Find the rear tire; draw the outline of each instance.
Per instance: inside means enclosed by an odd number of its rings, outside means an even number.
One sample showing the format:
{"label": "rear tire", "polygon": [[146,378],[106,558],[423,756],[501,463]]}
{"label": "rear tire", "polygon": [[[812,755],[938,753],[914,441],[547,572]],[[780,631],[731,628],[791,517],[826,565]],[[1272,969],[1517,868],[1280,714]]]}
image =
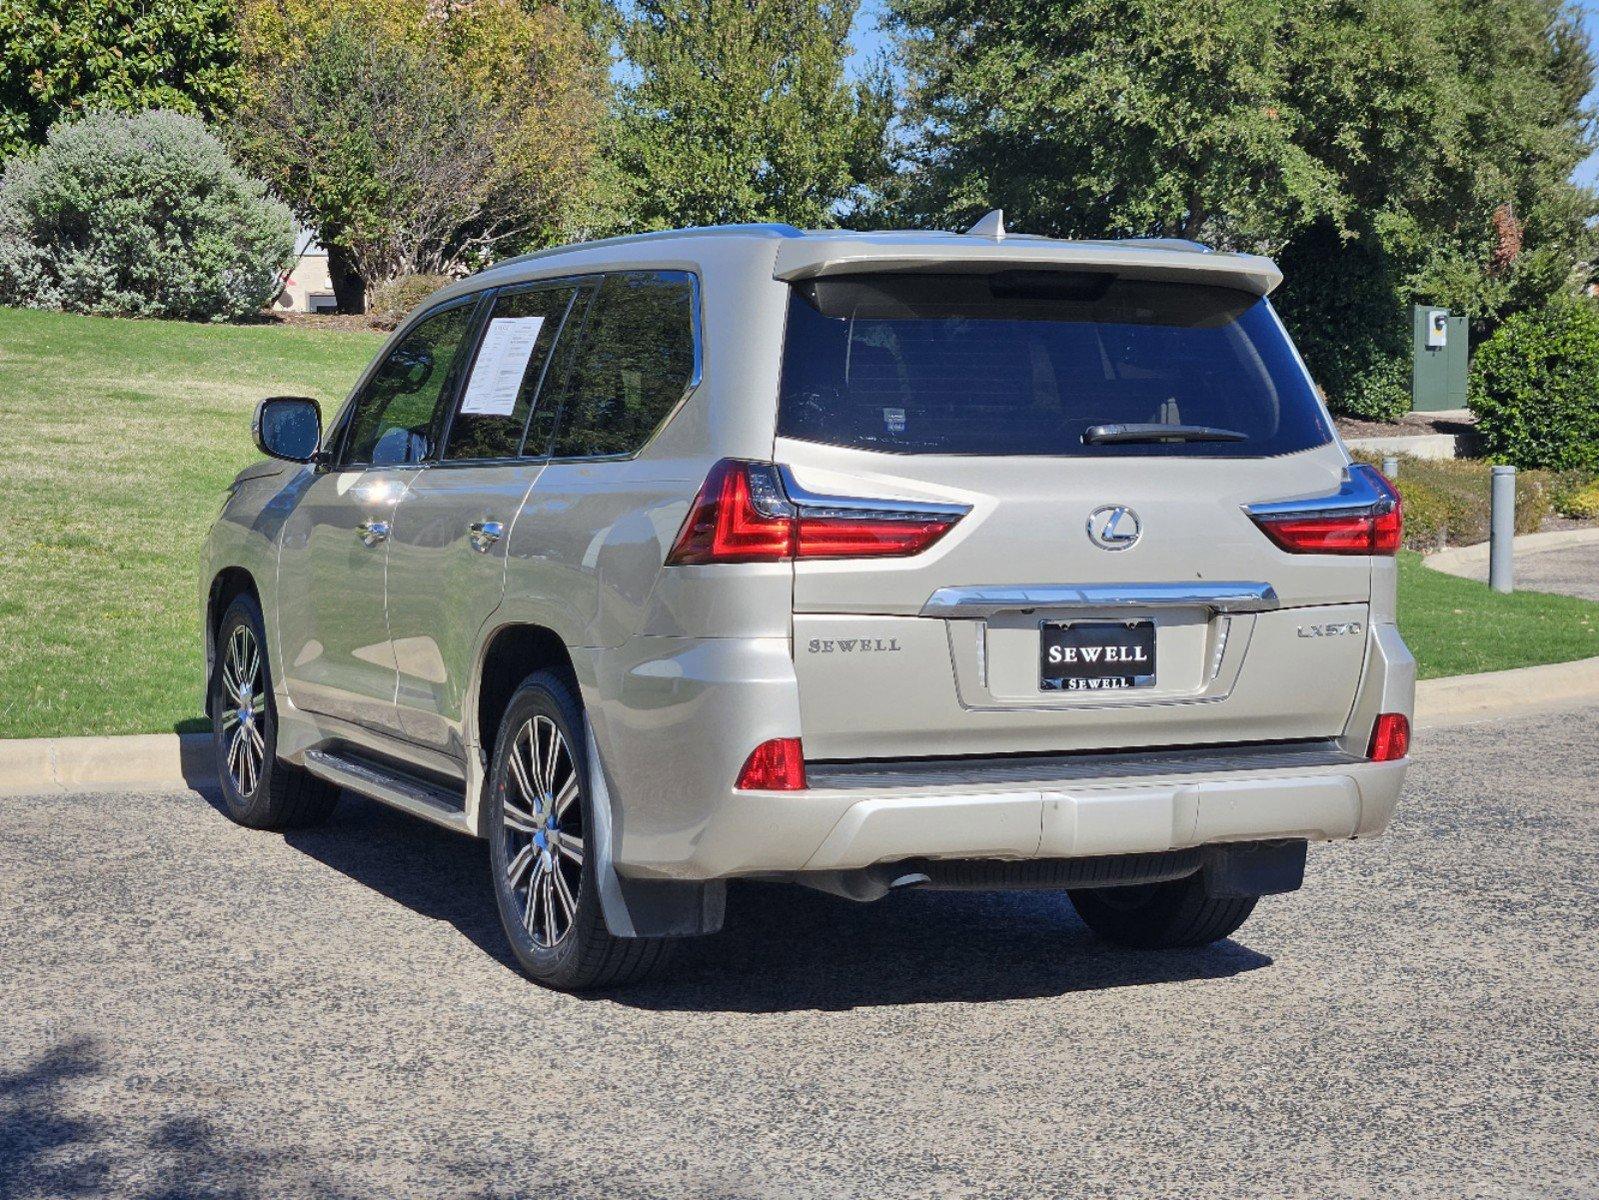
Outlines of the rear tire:
{"label": "rear tire", "polygon": [[1202,875],[1198,873],[1185,878],[1161,883],[1117,887],[1069,890],[1068,896],[1082,920],[1100,937],[1123,946],[1152,949],[1195,947],[1211,944],[1233,934],[1251,914],[1259,898],[1213,898],[1206,895]]}
{"label": "rear tire", "polygon": [[276,757],[277,718],[260,605],[247,593],[234,599],[224,614],[217,636],[210,702],[219,778],[226,814],[237,823],[251,828],[279,830],[312,826],[327,820],[339,798],[338,788]]}
{"label": "rear tire", "polygon": [[492,881],[503,929],[521,969],[533,980],[548,987],[570,991],[620,986],[641,980],[660,964],[670,944],[662,939],[613,937],[606,925],[598,892],[597,868],[592,859],[594,825],[581,708],[571,681],[547,670],[530,676],[513,694],[499,728],[489,782],[488,832]]}

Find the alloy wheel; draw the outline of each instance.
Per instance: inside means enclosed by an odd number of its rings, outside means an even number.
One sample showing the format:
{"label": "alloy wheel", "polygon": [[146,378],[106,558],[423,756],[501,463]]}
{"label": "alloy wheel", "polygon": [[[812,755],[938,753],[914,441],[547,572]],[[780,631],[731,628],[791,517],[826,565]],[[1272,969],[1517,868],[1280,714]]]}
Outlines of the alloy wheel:
{"label": "alloy wheel", "polygon": [[585,851],[577,766],[567,742],[554,721],[540,714],[521,724],[509,750],[509,766],[502,804],[504,822],[505,880],[520,908],[522,925],[536,946],[551,950],[569,934],[575,919]]}
{"label": "alloy wheel", "polygon": [[242,796],[250,796],[259,784],[266,753],[265,735],[268,717],[260,648],[249,625],[241,624],[232,629],[220,671],[226,705],[221,712],[222,737],[224,741],[226,769],[235,787]]}

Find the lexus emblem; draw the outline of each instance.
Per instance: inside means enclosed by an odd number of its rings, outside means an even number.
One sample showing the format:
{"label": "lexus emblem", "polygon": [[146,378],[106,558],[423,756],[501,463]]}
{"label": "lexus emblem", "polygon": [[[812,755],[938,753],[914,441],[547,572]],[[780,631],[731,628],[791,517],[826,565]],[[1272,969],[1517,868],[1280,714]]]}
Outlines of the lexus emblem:
{"label": "lexus emblem", "polygon": [[1129,549],[1139,541],[1142,530],[1140,519],[1134,511],[1127,507],[1118,505],[1111,505],[1098,508],[1089,516],[1086,527],[1089,538],[1097,545],[1106,550],[1117,551]]}

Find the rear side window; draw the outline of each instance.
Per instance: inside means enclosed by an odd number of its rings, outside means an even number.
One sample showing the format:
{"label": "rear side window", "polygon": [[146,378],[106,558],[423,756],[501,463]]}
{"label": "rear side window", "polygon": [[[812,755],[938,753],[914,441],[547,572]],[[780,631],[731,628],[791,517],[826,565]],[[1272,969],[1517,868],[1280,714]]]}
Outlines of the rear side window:
{"label": "rear side window", "polygon": [[450,429],[444,457],[449,460],[510,458],[519,455],[530,414],[539,395],[551,354],[575,290],[570,285],[513,292],[497,296],[464,383]]}
{"label": "rear side window", "polygon": [[477,298],[472,296],[423,318],[386,357],[369,381],[352,412],[343,463],[388,466],[421,462],[432,455],[441,415],[437,410],[461,353]]}
{"label": "rear side window", "polygon": [[1106,272],[1016,271],[985,275],[872,275],[822,278],[793,287],[783,361],[778,431],[785,436],[843,446],[907,454],[1099,456],[1137,455],[1258,457],[1291,453],[1326,443],[1331,437],[1308,379],[1265,300],[1228,288],[1121,278]]}
{"label": "rear side window", "polygon": [[692,378],[695,364],[693,277],[683,272],[632,272],[607,275],[594,295],[571,369],[570,380],[551,451],[555,457],[590,457],[630,454],[641,448],[682,398]]}

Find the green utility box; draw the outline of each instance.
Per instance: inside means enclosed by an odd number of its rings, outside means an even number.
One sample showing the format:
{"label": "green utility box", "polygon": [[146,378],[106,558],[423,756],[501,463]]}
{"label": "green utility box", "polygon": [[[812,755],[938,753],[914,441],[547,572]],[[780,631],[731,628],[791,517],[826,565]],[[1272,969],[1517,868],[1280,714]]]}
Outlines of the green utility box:
{"label": "green utility box", "polygon": [[1465,317],[1451,315],[1447,309],[1434,306],[1414,305],[1413,309],[1412,394],[1412,411],[1434,411],[1464,409],[1467,405],[1468,346],[1467,321]]}

